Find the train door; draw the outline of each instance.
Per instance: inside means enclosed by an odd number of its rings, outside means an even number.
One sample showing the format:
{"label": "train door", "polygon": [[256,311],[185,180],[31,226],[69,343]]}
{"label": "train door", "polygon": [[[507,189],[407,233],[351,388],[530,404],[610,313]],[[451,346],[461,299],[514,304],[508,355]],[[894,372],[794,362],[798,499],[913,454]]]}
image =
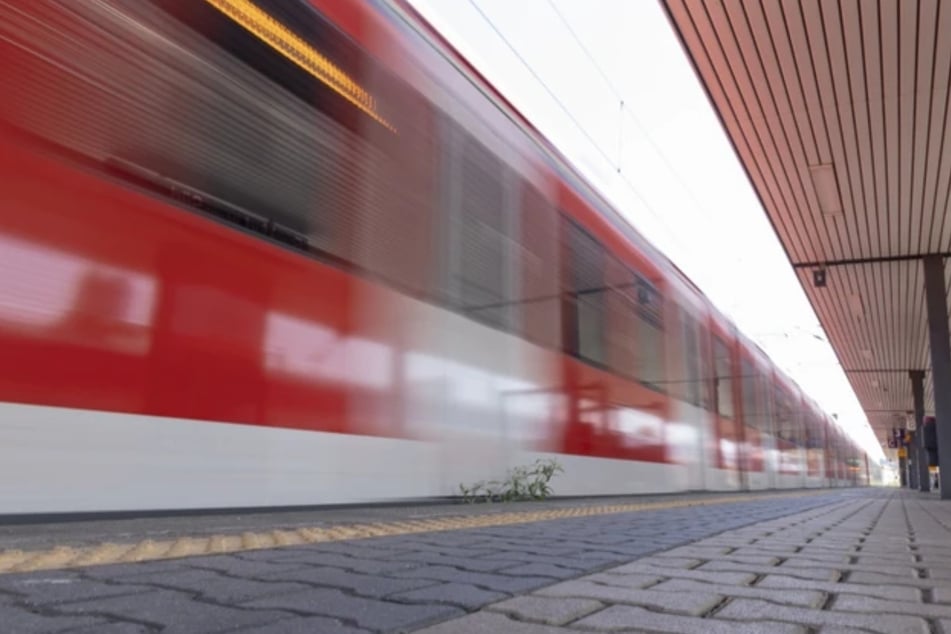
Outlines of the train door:
{"label": "train door", "polygon": [[710,450],[711,443],[710,414],[704,403],[707,392],[703,372],[705,357],[702,353],[701,334],[698,321],[688,309],[671,302],[669,308],[667,335],[669,356],[667,382],[673,406],[671,421],[668,427],[668,449],[687,470],[687,487],[692,490],[705,490],[708,486],[707,471],[711,465]]}

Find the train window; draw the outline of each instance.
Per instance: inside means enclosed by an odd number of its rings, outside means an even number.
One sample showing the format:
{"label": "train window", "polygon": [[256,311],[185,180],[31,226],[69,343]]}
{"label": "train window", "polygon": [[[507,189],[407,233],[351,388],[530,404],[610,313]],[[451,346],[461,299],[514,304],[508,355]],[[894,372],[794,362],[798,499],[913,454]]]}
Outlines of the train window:
{"label": "train window", "polygon": [[708,411],[714,411],[716,407],[714,380],[716,375],[712,357],[712,336],[703,322],[699,320],[697,329],[700,358],[700,392],[701,406]]}
{"label": "train window", "polygon": [[664,338],[661,316],[663,298],[651,283],[613,257],[607,257],[605,271],[605,283],[607,290],[605,297],[606,318],[607,365],[616,372],[635,379],[654,390],[662,391],[665,385]]}
{"label": "train window", "polygon": [[687,366],[686,368],[684,316],[683,310],[679,305],[674,304],[665,329],[667,339],[665,344],[668,354],[665,385],[668,394],[681,401],[686,401]]}
{"label": "train window", "polygon": [[[413,286],[424,287],[426,247],[430,242],[424,217],[431,211],[428,165],[432,159],[425,101],[365,54],[356,44],[306,4],[259,0],[254,10],[267,18],[259,21],[229,4],[170,0],[61,3],[39,0],[11,18],[8,32],[23,38],[9,62],[22,76],[0,105],[0,118],[49,140],[113,174],[242,229],[304,251],[388,273]],[[373,222],[400,214],[401,222],[379,228]],[[390,242],[364,240],[368,232],[386,236]],[[70,24],[70,37],[62,38],[61,25]],[[300,59],[321,59],[317,65],[299,64]]]}
{"label": "train window", "polygon": [[818,418],[811,411],[807,411],[806,435],[807,433],[806,444],[807,448],[812,449],[822,449],[823,445],[823,438],[821,424]]}
{"label": "train window", "polygon": [[733,396],[733,365],[730,348],[718,335],[713,337],[715,380],[715,398],[717,406],[717,412],[721,417],[732,419],[734,415]]}
{"label": "train window", "polygon": [[523,337],[550,347],[558,347],[561,335],[560,307],[558,265],[558,216],[554,207],[533,187],[524,184],[522,190],[522,202],[519,233],[519,268],[521,272],[521,283],[518,290],[519,328]]}
{"label": "train window", "polygon": [[803,442],[799,421],[794,407],[792,398],[788,391],[782,387],[776,386],[774,393],[776,434],[781,439],[798,446],[802,446]]}
{"label": "train window", "polygon": [[606,290],[604,280],[605,252],[600,243],[572,220],[564,218],[567,259],[564,282],[568,290],[566,308],[569,313],[569,327],[573,318],[573,333],[568,333],[566,349],[583,359],[599,365],[605,365],[605,301]]}
{"label": "train window", "polygon": [[616,258],[608,257],[606,269],[606,283],[610,289],[607,295],[606,331],[607,343],[607,363],[611,369],[629,378],[638,379],[639,365],[638,361],[639,345],[636,312],[636,294],[633,289],[634,274]]}
{"label": "train window", "polygon": [[690,314],[681,309],[680,313],[683,332],[683,353],[684,373],[683,396],[686,401],[695,405],[702,405],[703,382],[701,376],[701,361],[700,344],[698,335],[697,322]]}
{"label": "train window", "polygon": [[757,399],[758,424],[761,431],[772,434],[773,433],[774,409],[771,392],[769,388],[769,377],[757,367],[755,371],[756,373],[755,380]]}
{"label": "train window", "polygon": [[663,297],[653,284],[639,275],[634,275],[634,286],[636,297],[635,315],[637,319],[637,377],[644,384],[655,389],[659,389],[665,382],[664,333],[662,316],[663,312]]}
{"label": "train window", "polygon": [[511,328],[511,299],[508,287],[511,278],[509,274],[508,227],[510,219],[505,200],[505,180],[509,175],[498,158],[471,136],[457,128],[462,142],[456,145],[460,149],[456,182],[449,185],[458,188],[457,216],[454,223],[458,241],[456,271],[453,282],[454,298],[465,314],[494,326],[505,328]]}
{"label": "train window", "polygon": [[741,378],[740,385],[741,389],[742,415],[744,424],[757,428],[761,425],[759,421],[760,415],[757,404],[756,372],[751,362],[744,358],[740,363],[740,370]]}

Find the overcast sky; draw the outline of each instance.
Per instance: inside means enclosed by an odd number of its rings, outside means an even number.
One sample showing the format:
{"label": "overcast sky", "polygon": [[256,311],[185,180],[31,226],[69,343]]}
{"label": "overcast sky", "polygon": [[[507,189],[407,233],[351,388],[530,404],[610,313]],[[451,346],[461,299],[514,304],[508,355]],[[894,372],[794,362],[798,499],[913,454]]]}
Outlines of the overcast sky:
{"label": "overcast sky", "polygon": [[753,339],[828,412],[836,412],[841,422],[876,459],[883,453],[763,210],[659,3],[653,0],[410,0],[412,4],[610,199],[630,222],[677,264],[740,329]]}

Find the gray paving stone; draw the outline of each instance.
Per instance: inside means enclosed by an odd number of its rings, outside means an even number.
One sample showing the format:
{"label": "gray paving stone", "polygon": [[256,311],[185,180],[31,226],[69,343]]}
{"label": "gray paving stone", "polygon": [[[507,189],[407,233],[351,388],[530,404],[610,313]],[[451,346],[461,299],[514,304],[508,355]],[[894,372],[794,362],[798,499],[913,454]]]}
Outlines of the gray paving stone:
{"label": "gray paving stone", "polygon": [[681,614],[696,616],[704,613],[714,607],[722,600],[722,596],[711,592],[700,592],[675,594],[646,590],[603,585],[581,579],[561,583],[536,592],[537,596],[592,599],[606,603],[618,603],[639,605]]}
{"label": "gray paving stone", "polygon": [[[426,566],[399,573],[400,580],[415,580],[420,586],[429,585],[436,581],[465,583],[484,588],[491,591],[513,594],[525,592],[552,584],[551,578],[528,576],[519,576],[472,572],[441,566]],[[425,582],[430,579],[430,583]]]}
{"label": "gray paving stone", "polygon": [[459,619],[443,623],[418,631],[417,634],[565,634],[566,630],[559,627],[535,623],[526,623],[511,619],[502,613],[484,612],[478,612]]}
{"label": "gray paving stone", "polygon": [[0,600],[4,597],[5,593],[18,592],[16,588],[26,585],[35,584],[45,585],[62,584],[82,580],[83,577],[80,572],[65,570],[59,571],[48,571],[21,573],[8,573],[0,574]]}
{"label": "gray paving stone", "polygon": [[735,550],[733,548],[722,546],[701,546],[689,545],[674,548],[657,554],[656,556],[663,558],[674,557],[692,560],[704,560],[727,554]]}
{"label": "gray paving stone", "polygon": [[742,538],[733,538],[727,535],[716,536],[718,537],[704,538],[694,541],[692,545],[704,547],[719,547],[740,548],[751,544],[757,539],[752,537]]}
{"label": "gray paving stone", "polygon": [[264,610],[256,611],[235,609],[194,601],[184,593],[164,590],[77,603],[62,604],[56,607],[58,612],[80,616],[90,612],[99,615],[109,615],[126,620],[163,626],[162,634],[203,632],[208,633],[224,631],[242,626],[270,623],[286,617],[286,613]]}
{"label": "gray paving stone", "polygon": [[304,615],[309,614],[330,617],[368,629],[375,630],[419,627],[440,620],[462,615],[463,611],[454,607],[443,605],[417,605],[401,604],[351,596],[334,589],[316,588],[296,593],[267,597],[242,604],[241,606],[262,609],[287,610]]}
{"label": "gray paving stone", "polygon": [[935,604],[951,604],[951,586],[942,586],[940,587],[935,587],[932,591],[932,599]]}
{"label": "gray paving stone", "polygon": [[826,596],[823,592],[802,590],[784,589],[773,589],[756,586],[752,587],[743,585],[712,584],[683,579],[672,579],[650,587],[651,591],[666,592],[683,592],[688,593],[713,592],[730,597],[758,598],[781,604],[817,608],[825,602]]}
{"label": "gray paving stone", "polygon": [[787,560],[779,565],[778,569],[799,568],[804,568],[816,570],[820,569],[833,570],[842,572],[846,571],[869,572],[914,578],[918,577],[916,569],[910,566],[886,565],[877,564],[868,566],[857,564],[824,562],[816,560],[810,560],[801,558]]}
{"label": "gray paving stone", "polygon": [[[503,542],[496,544],[494,548],[482,550],[480,555],[471,555],[474,556],[480,556],[497,555],[501,551],[510,551],[530,554],[531,555],[542,555],[548,557],[558,557],[567,556],[571,557],[580,556],[584,551],[597,549],[593,545],[582,539],[572,540],[572,545],[563,547],[543,547],[530,544],[510,543]],[[457,550],[450,553],[443,553],[452,556],[458,556]]]}
{"label": "gray paving stone", "polygon": [[325,552],[342,554],[353,557],[368,559],[386,559],[413,551],[430,549],[457,550],[463,549],[474,556],[479,556],[494,551],[491,547],[481,547],[476,546],[468,547],[442,545],[419,542],[412,545],[408,543],[394,544],[387,542],[378,542],[370,543],[366,540],[352,541],[320,543],[320,551]]}
{"label": "gray paving stone", "polygon": [[10,580],[0,576],[0,586],[6,591],[16,593],[24,604],[30,606],[42,606],[73,601],[78,601],[148,592],[154,589],[148,586],[135,583],[121,584],[109,584],[96,580],[87,580],[73,574],[39,573],[32,575],[15,575]]}
{"label": "gray paving stone", "polygon": [[85,568],[81,571],[84,577],[103,580],[126,579],[145,574],[150,575],[159,572],[176,572],[190,569],[183,563],[184,559],[173,560],[104,565]]}
{"label": "gray paving stone", "polygon": [[[483,560],[488,561],[501,562],[500,565],[483,571],[500,572],[521,562],[529,564],[534,563],[544,563],[573,569],[581,571],[588,571],[617,562],[616,556],[608,559],[573,557],[559,557],[535,555],[513,552],[498,553],[484,557]],[[434,561],[429,563],[455,566],[452,561]]]}
{"label": "gray paving stone", "polygon": [[636,564],[647,566],[663,567],[665,569],[692,569],[702,564],[703,560],[695,558],[688,558],[668,557],[653,556],[641,558],[637,560]]}
{"label": "gray paving stone", "polygon": [[655,585],[663,580],[661,577],[650,575],[632,573],[628,574],[615,574],[607,571],[584,576],[578,579],[604,585],[613,586],[621,588],[627,588],[644,589]]}
{"label": "gray paving stone", "polygon": [[180,572],[135,576],[136,584],[151,584],[152,586],[189,592],[221,604],[229,604],[238,603],[261,597],[277,594],[297,592],[306,589],[305,585],[291,583],[262,581],[224,576],[215,571],[193,569]]}
{"label": "gray paving stone", "polygon": [[323,617],[292,617],[262,626],[253,626],[249,628],[244,628],[235,631],[235,634],[368,634],[372,631],[347,625],[337,620]]}
{"label": "gray paving stone", "polygon": [[806,628],[790,624],[765,620],[742,623],[731,622],[659,613],[632,606],[615,605],[572,623],[576,627],[601,631],[610,630],[621,630],[634,632],[653,631],[681,634],[790,634],[801,634],[807,632]]}
{"label": "gray paving stone", "polygon": [[507,597],[505,593],[484,590],[471,584],[450,582],[452,583],[443,583],[416,590],[395,594],[390,597],[394,600],[411,602],[449,604],[462,607],[469,610],[478,608],[490,603],[498,601]]}
{"label": "gray paving stone", "polygon": [[433,553],[421,552],[401,555],[390,561],[397,562],[411,562],[417,567],[423,565],[440,565],[478,572],[493,572],[519,563],[503,557],[499,553],[494,559],[484,558],[468,558],[450,556]]}
{"label": "gray paving stone", "polygon": [[80,627],[76,629],[71,628],[67,630],[62,631],[62,634],[151,634],[157,630],[140,624],[121,622],[112,622]]}
{"label": "gray paving stone", "polygon": [[[784,560],[798,558],[822,562],[847,563],[852,553],[841,549],[831,550],[805,549],[805,548],[797,552],[774,553],[777,557]],[[759,551],[763,553],[768,551]]]}
{"label": "gray paving stone", "polygon": [[813,579],[823,581],[836,581],[841,575],[836,569],[824,568],[789,567],[769,567],[726,561],[713,560],[700,566],[693,572],[741,572],[751,575],[782,574],[807,579]]}
{"label": "gray paving stone", "polygon": [[872,613],[902,614],[917,615],[935,618],[951,618],[951,606],[913,602],[893,601],[858,595],[841,595],[836,598],[831,609],[839,611],[850,611]]}
{"label": "gray paving stone", "polygon": [[927,621],[918,617],[883,614],[868,614],[832,611],[824,611],[779,605],[765,601],[753,599],[734,599],[725,605],[713,618],[718,619],[727,619],[743,621],[756,620],[774,620],[816,627],[832,626],[864,629],[883,634],[930,634]]}
{"label": "gray paving stone", "polygon": [[391,559],[387,560],[374,560],[351,557],[337,553],[299,550],[290,552],[285,549],[263,551],[256,553],[243,553],[238,556],[255,561],[263,560],[279,563],[292,563],[340,568],[360,573],[375,574],[384,574],[412,568],[418,566],[421,562]]}
{"label": "gray paving stone", "polygon": [[772,566],[777,565],[781,561],[780,557],[775,556],[763,555],[741,554],[732,553],[715,559],[719,560],[730,561],[741,563],[765,566]]}
{"label": "gray paving stone", "polygon": [[413,579],[404,577],[414,570],[394,572],[395,577],[353,573],[342,569],[326,567],[311,567],[283,573],[267,574],[263,578],[275,581],[279,580],[333,588],[345,589],[358,595],[374,598],[380,598],[394,593],[417,589],[433,585],[434,581],[422,579]]}
{"label": "gray paving stone", "polygon": [[46,634],[52,632],[60,632],[72,627],[100,627],[108,624],[104,618],[91,616],[78,618],[67,616],[49,616],[37,613],[12,605],[3,605],[0,609],[0,631],[21,634]]}
{"label": "gray paving stone", "polygon": [[757,555],[778,556],[780,557],[795,553],[805,544],[802,542],[784,542],[768,538],[764,538],[756,541],[752,544],[747,546],[737,548],[733,553]]}
{"label": "gray paving stone", "polygon": [[561,625],[577,619],[604,607],[602,603],[588,599],[550,598],[538,596],[521,596],[488,606],[487,610],[509,614],[520,620],[540,622],[551,625]]}
{"label": "gray paving stone", "polygon": [[815,590],[830,593],[847,593],[878,597],[884,599],[903,601],[921,601],[921,593],[919,589],[905,586],[861,584],[844,582],[825,582],[814,580],[808,580],[776,574],[777,575],[767,575],[756,583],[756,587],[783,589]]}
{"label": "gray paving stone", "polygon": [[[478,556],[490,554],[484,551],[497,551],[497,545],[494,540],[488,542],[484,541],[474,541],[469,547],[461,547],[457,545],[450,545],[417,541],[405,542],[387,542],[388,548],[379,550],[389,550],[389,554],[379,556],[386,558],[393,556],[415,552],[430,552],[442,554],[464,550]],[[369,558],[373,558],[372,551],[356,550],[352,548],[341,547],[334,549],[321,549],[325,552],[335,552],[339,554]],[[390,538],[397,540],[401,538]],[[491,546],[485,545],[491,543]]]}
{"label": "gray paving stone", "polygon": [[941,583],[940,580],[924,579],[913,577],[873,573],[861,571],[849,572],[846,580],[850,583],[868,584],[889,585],[923,588],[931,588]]}
{"label": "gray paving stone", "polygon": [[916,566],[929,565],[933,563],[929,561],[924,563],[918,562],[915,558],[914,554],[910,552],[904,553],[896,553],[888,555],[876,554],[868,554],[864,551],[859,551],[852,554],[856,559],[858,564],[869,566],[874,566],[880,564],[888,566],[893,565],[918,567]]}
{"label": "gray paving stone", "polygon": [[732,570],[721,571],[705,569],[706,564],[697,569],[662,568],[658,566],[642,564],[639,560],[616,568],[605,570],[605,574],[620,575],[627,574],[653,578],[657,580],[665,578],[676,578],[691,579],[713,583],[724,583],[732,585],[738,585],[750,583],[756,578],[756,574],[749,572],[740,572]]}
{"label": "gray paving stone", "polygon": [[579,574],[579,570],[570,568],[566,568],[550,564],[537,563],[535,564],[528,564],[518,565],[506,568],[497,572],[500,575],[531,576],[544,577],[554,579],[562,579],[575,577]]}
{"label": "gray paving stone", "polygon": [[191,557],[180,560],[183,567],[214,570],[235,576],[250,577],[283,573],[304,568],[306,564],[293,562],[283,563],[273,563],[265,561],[252,561],[229,555]]}

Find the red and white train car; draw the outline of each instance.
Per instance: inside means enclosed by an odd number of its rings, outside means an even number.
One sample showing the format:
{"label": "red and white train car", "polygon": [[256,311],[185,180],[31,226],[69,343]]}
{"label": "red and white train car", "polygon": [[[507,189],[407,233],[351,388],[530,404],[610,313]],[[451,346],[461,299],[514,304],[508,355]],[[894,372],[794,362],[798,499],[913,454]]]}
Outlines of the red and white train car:
{"label": "red and white train car", "polygon": [[1,0],[0,5],[0,175],[0,515],[319,504],[453,495],[460,483],[499,476],[507,467],[553,456],[566,468],[554,486],[561,495],[848,485],[866,481],[859,451],[758,349],[743,338],[675,267],[636,233],[539,133],[402,0],[366,2],[359,0]]}

